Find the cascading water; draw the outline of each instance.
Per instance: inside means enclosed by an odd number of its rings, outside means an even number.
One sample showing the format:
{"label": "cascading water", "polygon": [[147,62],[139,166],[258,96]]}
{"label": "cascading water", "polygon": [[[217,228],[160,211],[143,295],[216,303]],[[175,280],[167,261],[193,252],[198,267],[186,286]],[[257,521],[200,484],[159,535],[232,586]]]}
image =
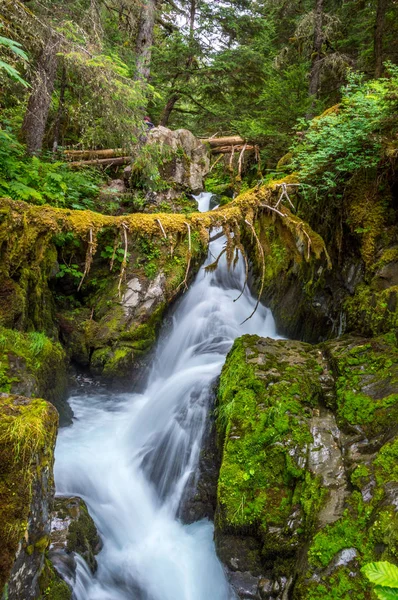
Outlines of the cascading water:
{"label": "cascading water", "polygon": [[[261,305],[250,320],[241,325],[254,308],[255,300],[248,290],[234,303],[244,284],[245,274],[243,260],[239,260],[234,270],[228,271],[225,260],[221,259],[217,271],[207,275],[202,267],[195,281],[176,307],[171,330],[163,331],[145,392],[119,395],[88,394],[71,397],[70,402],[75,418],[72,426],[60,430],[56,450],[55,474],[57,493],[61,495],[79,495],[86,501],[103,540],[103,548],[98,557],[98,569],[94,577],[88,570],[83,560],[77,557],[76,579],[71,582],[76,600],[229,600],[235,597],[226,580],[223,568],[216,556],[213,541],[213,525],[207,520],[184,526],[176,517],[186,482],[197,467],[211,388],[220,371],[235,338],[247,332],[277,338],[271,312]],[[221,238],[211,243],[207,263],[212,262],[222,249],[225,240]],[[199,211],[209,210],[211,195],[206,193],[198,197]]]}

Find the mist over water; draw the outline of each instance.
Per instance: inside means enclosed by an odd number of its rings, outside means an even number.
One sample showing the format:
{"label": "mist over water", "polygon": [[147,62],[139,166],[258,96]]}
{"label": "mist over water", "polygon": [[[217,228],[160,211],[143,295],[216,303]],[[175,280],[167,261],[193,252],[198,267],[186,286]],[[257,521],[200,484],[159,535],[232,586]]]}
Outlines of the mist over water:
{"label": "mist over water", "polygon": [[[252,313],[256,300],[247,289],[238,301],[234,302],[243,288],[245,276],[243,259],[229,272],[223,256],[216,271],[208,274],[201,268],[189,290],[177,304],[172,319],[172,326],[162,331],[144,393],[113,394],[95,393],[72,396],[69,401],[74,413],[73,425],[60,430],[56,450],[55,476],[57,495],[79,495],[86,501],[103,541],[103,548],[98,556],[98,569],[94,577],[88,570],[83,560],[78,556],[76,578],[72,582],[75,600],[228,600],[234,598],[214,549],[212,523],[206,519],[188,526],[182,524],[176,517],[186,483],[197,468],[211,390],[235,338],[247,333],[277,338],[273,317],[263,305],[247,323],[240,325]],[[211,244],[206,264],[212,263],[222,249],[225,241],[222,237]],[[209,210],[211,194],[202,194],[198,199],[199,211]]]}

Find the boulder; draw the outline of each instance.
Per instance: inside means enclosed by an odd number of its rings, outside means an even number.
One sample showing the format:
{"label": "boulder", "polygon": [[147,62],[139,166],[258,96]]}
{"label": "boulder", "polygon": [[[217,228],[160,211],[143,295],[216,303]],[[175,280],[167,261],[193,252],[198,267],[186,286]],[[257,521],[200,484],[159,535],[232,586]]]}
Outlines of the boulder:
{"label": "boulder", "polygon": [[342,599],[370,597],[370,586],[361,573],[361,566],[374,560],[396,561],[396,547],[398,539],[398,474],[395,467],[398,454],[398,352],[394,335],[370,339],[348,336],[316,346],[294,341],[263,339],[256,336],[245,336],[236,341],[228,357],[220,379],[216,424],[223,453],[218,484],[215,537],[218,554],[230,573],[230,580],[240,598],[301,600],[338,597]]}
{"label": "boulder", "polygon": [[55,439],[58,422],[57,412],[53,406],[40,399],[31,399],[20,396],[0,394],[0,572],[0,589],[8,600],[34,600],[40,596],[40,577],[45,564],[45,553],[49,544],[50,524],[50,512],[53,494],[53,469]]}
{"label": "boulder", "polygon": [[158,126],[150,131],[148,138],[148,144],[159,144],[166,152],[170,151],[170,156],[169,160],[166,159],[160,173],[164,179],[174,184],[178,189],[187,191],[196,194],[202,191],[204,187],[204,177],[208,174],[210,167],[210,154],[206,146],[189,131],[185,129],[171,130],[162,126]]}

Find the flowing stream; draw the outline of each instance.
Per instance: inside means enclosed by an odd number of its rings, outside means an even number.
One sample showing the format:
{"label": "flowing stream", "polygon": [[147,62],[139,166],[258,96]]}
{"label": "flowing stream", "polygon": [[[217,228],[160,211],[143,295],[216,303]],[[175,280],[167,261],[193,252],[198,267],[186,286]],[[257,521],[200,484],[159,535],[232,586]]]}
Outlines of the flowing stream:
{"label": "flowing stream", "polygon": [[[224,256],[216,272],[207,273],[201,268],[189,290],[178,303],[172,317],[172,326],[162,331],[145,391],[141,393],[118,394],[86,393],[71,397],[69,401],[74,413],[73,425],[60,430],[56,450],[55,476],[57,495],[79,495],[86,501],[103,541],[103,547],[98,557],[98,571],[92,576],[83,560],[78,556],[76,576],[72,582],[75,600],[229,600],[234,597],[214,549],[212,523],[207,520],[184,526],[176,516],[187,481],[197,468],[211,390],[235,338],[247,332],[277,338],[274,321],[269,310],[260,305],[254,316],[241,326],[255,306],[255,299],[247,289],[238,301],[234,302],[242,289],[245,277],[243,259],[239,260],[234,270],[228,271]],[[206,265],[212,262],[222,249],[225,240],[221,238],[211,243]],[[211,195],[207,193],[198,196],[199,211],[209,210]]]}

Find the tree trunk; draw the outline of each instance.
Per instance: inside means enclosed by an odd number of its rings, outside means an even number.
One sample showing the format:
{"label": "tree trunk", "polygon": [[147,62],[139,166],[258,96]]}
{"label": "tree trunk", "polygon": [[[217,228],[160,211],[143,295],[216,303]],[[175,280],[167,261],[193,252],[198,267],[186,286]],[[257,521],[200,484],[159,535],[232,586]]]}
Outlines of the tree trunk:
{"label": "tree trunk", "polygon": [[323,0],[316,0],[314,19],[314,37],[309,86],[309,96],[313,98],[313,102],[311,112],[311,114],[306,116],[311,118],[314,105],[314,101],[318,98],[320,89],[320,83],[321,67],[322,55],[323,33],[322,29],[323,23]]}
{"label": "tree trunk", "polygon": [[177,94],[173,94],[168,100],[164,109],[163,110],[159,124],[165,127],[167,127],[169,120],[171,114],[173,110],[175,105],[179,99],[180,96]]}
{"label": "tree trunk", "polygon": [[60,86],[60,92],[58,108],[54,129],[53,152],[54,154],[57,153],[59,145],[59,141],[64,113],[65,98],[66,86],[66,71],[65,64],[63,64],[62,69],[61,79]]}
{"label": "tree trunk", "polygon": [[[189,42],[191,50],[186,62],[186,68],[188,69],[192,66],[194,59],[194,49],[193,45],[194,41],[195,23],[197,7],[197,0],[190,0],[190,16],[189,21],[190,25],[189,30]],[[160,125],[167,127],[172,112],[181,95],[173,91],[163,110],[160,121]],[[184,74],[182,79],[184,83],[189,82],[190,75],[188,72]],[[173,85],[178,81],[178,77],[175,77]]]}
{"label": "tree trunk", "polygon": [[27,146],[27,150],[29,154],[36,154],[40,152],[42,148],[46,125],[53,91],[56,77],[58,59],[57,54],[60,47],[60,38],[51,36],[42,51],[38,61],[37,70],[28,103],[22,127],[22,134]]}
{"label": "tree trunk", "polygon": [[150,68],[153,40],[153,34],[155,21],[157,0],[144,0],[144,1],[141,13],[139,31],[137,41],[137,53],[136,78],[140,80],[148,80],[150,73]]}
{"label": "tree trunk", "polygon": [[375,26],[374,43],[375,71],[375,77],[377,78],[382,76],[383,72],[383,42],[385,23],[385,18],[388,2],[388,0],[378,0],[377,5]]}

